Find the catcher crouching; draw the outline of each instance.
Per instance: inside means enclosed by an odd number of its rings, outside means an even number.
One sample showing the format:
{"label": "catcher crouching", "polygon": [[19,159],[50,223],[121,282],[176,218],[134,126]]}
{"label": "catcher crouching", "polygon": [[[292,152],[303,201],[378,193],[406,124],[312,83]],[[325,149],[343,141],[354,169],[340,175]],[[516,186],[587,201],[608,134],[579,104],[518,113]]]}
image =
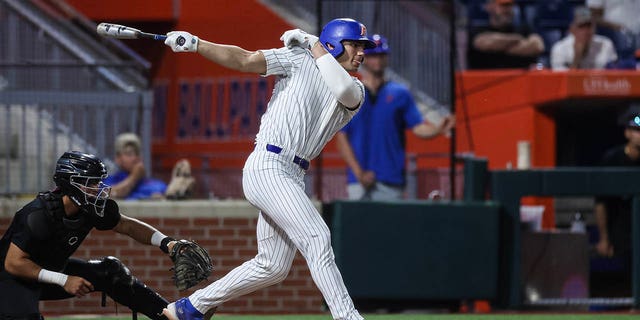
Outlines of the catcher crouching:
{"label": "catcher crouching", "polygon": [[38,301],[82,297],[94,291],[101,291],[117,302],[152,319],[168,319],[161,313],[169,302],[132,275],[127,267],[119,260],[112,256],[86,261],[70,258],[93,228],[100,230],[112,230],[144,244],[158,246],[164,252],[169,254],[174,264],[174,279],[181,290],[194,285],[208,276],[212,269],[211,260],[205,250],[193,242],[185,240],[176,240],[163,234],[155,228],[143,222],[120,213],[117,203],[109,198],[110,187],[102,182],[108,173],[102,161],[94,155],[71,151],[63,154],[57,161],[54,178],[57,188],[52,191],[43,192],[17,212],[0,242],[0,320],[42,320]]}

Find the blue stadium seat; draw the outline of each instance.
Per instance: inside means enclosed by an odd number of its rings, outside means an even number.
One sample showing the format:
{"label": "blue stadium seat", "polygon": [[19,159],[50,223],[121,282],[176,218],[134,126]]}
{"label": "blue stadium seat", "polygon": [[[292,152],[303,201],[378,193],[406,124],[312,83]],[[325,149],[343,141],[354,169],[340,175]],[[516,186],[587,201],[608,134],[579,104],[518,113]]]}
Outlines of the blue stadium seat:
{"label": "blue stadium seat", "polygon": [[551,48],[555,42],[556,42],[564,37],[565,33],[563,29],[555,28],[545,28],[543,29],[539,29],[537,32],[539,33],[543,40],[545,45],[545,51],[550,52]]}
{"label": "blue stadium seat", "polygon": [[635,46],[633,38],[630,36],[614,30],[607,28],[598,27],[595,34],[603,35],[612,40],[619,58],[622,59],[633,59],[635,51]]}
{"label": "blue stadium seat", "polygon": [[524,18],[531,23],[533,30],[541,36],[544,42],[545,47],[545,51],[540,59],[548,68],[550,59],[550,54],[553,44],[564,37],[567,32],[573,16],[573,5],[566,0],[535,0],[537,1],[526,4],[523,9],[524,13]]}
{"label": "blue stadium seat", "polygon": [[[469,0],[467,6],[468,27],[484,27],[489,25],[489,16],[484,7],[486,0]],[[523,20],[522,17],[520,5],[516,3],[513,8],[514,12],[514,25],[520,25],[521,21]]]}
{"label": "blue stadium seat", "polygon": [[485,11],[484,6],[485,1],[481,0],[471,0],[467,5],[468,27],[472,28],[475,27],[484,27],[489,25],[489,17],[487,12]]}
{"label": "blue stadium seat", "polygon": [[554,43],[558,41],[564,37],[565,33],[564,29],[556,28],[543,28],[536,31],[542,38],[545,46],[545,50],[539,59],[542,64],[546,67],[550,67],[550,57],[551,49]]}
{"label": "blue stadium seat", "polygon": [[573,7],[567,0],[538,0],[535,6],[534,29],[543,29],[554,28],[567,29],[572,19],[573,14],[572,11]]}
{"label": "blue stadium seat", "polygon": [[525,4],[521,4],[522,8],[521,10],[523,15],[522,19],[531,27],[535,26],[535,22],[537,7],[535,3],[523,3]]}

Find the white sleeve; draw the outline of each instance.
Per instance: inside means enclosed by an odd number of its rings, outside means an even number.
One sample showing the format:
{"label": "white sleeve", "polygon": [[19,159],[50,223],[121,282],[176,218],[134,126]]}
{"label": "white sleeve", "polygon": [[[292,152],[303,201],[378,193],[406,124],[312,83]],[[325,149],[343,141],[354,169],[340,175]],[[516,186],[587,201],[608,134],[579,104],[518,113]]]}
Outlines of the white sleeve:
{"label": "white sleeve", "polygon": [[603,0],[586,0],[585,4],[590,8],[596,8],[600,9],[603,8],[604,5]]}
{"label": "white sleeve", "polygon": [[339,64],[331,54],[326,54],[315,60],[324,81],[338,101],[349,109],[354,109],[358,108],[364,99],[364,92],[361,86],[358,85],[358,81],[349,75],[345,69]]}
{"label": "white sleeve", "polygon": [[616,51],[612,41],[610,39],[606,38],[605,37],[603,44],[603,51],[605,52],[606,58],[606,63],[607,63],[618,60],[617,52]]}
{"label": "white sleeve", "polygon": [[552,47],[550,55],[550,63],[552,70],[568,70],[568,68],[566,64],[567,62],[565,58],[563,57],[567,56],[562,52],[562,48],[559,42],[555,44]]}
{"label": "white sleeve", "polygon": [[279,75],[284,75],[289,74],[292,66],[290,59],[288,57],[288,52],[290,49],[285,47],[277,49],[260,50],[264,55],[267,67],[267,72],[262,76]]}

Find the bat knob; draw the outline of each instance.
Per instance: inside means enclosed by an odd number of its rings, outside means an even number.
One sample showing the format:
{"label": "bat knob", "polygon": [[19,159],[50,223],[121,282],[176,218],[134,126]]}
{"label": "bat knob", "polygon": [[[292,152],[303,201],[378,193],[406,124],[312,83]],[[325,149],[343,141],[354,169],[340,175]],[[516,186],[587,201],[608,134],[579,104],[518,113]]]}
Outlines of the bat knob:
{"label": "bat knob", "polygon": [[176,43],[181,46],[182,46],[186,43],[186,39],[182,36],[180,36],[176,39]]}

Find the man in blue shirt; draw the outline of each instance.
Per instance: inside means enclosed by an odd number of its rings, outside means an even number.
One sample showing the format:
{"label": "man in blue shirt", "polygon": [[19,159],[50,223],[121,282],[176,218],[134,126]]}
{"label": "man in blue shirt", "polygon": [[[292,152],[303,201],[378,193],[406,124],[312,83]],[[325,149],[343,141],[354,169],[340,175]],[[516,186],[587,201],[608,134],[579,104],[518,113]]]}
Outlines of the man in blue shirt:
{"label": "man in blue shirt", "polygon": [[111,192],[112,197],[118,199],[137,200],[135,199],[163,198],[167,187],[166,183],[157,179],[147,178],[145,169],[141,154],[141,143],[139,137],[133,133],[124,133],[117,136],[115,144],[116,157],[115,161],[120,170],[114,174],[107,177],[104,182],[112,187]]}
{"label": "man in blue shirt", "polygon": [[425,122],[408,88],[399,83],[385,80],[385,70],[388,64],[388,54],[390,50],[386,38],[375,34],[370,38],[377,44],[376,48],[365,50],[365,60],[361,69],[362,79],[366,92],[364,103],[360,111],[337,135],[337,146],[348,166],[347,177],[348,181],[347,192],[350,200],[395,200],[403,198],[405,183],[405,151],[406,141],[405,130],[410,128],[415,135],[422,138],[430,138],[449,131],[455,123],[453,116],[447,117],[438,125]]}

